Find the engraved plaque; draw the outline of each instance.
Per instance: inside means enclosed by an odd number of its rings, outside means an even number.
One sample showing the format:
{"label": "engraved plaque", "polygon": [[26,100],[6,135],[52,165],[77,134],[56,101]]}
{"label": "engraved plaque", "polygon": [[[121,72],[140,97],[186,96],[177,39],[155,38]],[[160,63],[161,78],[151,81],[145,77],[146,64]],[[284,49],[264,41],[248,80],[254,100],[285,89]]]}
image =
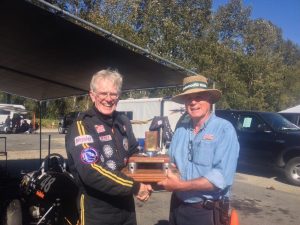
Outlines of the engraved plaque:
{"label": "engraved plaque", "polygon": [[152,183],[153,182],[157,182],[162,180],[166,178],[166,172],[170,167],[170,161],[169,156],[165,155],[159,155],[152,157],[142,156],[144,155],[135,154],[129,158],[128,165],[128,167],[124,168],[123,171],[127,176],[132,177],[135,181]]}

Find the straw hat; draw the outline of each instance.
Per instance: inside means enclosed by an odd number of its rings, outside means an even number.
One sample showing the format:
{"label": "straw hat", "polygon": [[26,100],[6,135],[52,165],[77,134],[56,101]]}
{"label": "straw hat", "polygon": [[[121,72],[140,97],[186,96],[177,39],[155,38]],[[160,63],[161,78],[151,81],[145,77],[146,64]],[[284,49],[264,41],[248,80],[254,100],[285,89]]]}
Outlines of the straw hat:
{"label": "straw hat", "polygon": [[177,95],[172,98],[173,101],[179,103],[184,103],[186,96],[190,94],[199,93],[208,93],[211,95],[212,103],[215,103],[220,99],[221,95],[221,91],[220,91],[216,89],[208,89],[208,85],[207,78],[201,75],[196,75],[194,76],[189,76],[183,79],[183,92]]}

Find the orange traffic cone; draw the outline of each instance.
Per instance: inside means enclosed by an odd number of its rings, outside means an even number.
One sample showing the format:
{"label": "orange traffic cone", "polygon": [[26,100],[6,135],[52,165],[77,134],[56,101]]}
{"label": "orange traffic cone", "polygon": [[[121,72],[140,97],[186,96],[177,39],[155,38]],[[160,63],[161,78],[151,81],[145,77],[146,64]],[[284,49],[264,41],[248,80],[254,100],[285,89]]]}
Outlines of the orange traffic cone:
{"label": "orange traffic cone", "polygon": [[233,208],[231,211],[230,221],[230,225],[239,225],[238,215],[237,211]]}

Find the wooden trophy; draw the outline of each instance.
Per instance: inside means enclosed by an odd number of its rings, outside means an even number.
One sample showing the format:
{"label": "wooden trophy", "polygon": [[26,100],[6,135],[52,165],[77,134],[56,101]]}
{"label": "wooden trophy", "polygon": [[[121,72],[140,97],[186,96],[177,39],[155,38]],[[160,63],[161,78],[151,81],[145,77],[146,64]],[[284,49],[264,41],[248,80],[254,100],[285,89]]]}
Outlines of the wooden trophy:
{"label": "wooden trophy", "polygon": [[159,154],[159,131],[147,131],[145,134],[145,139],[144,154],[136,154],[129,158],[128,163],[128,168],[125,168],[123,171],[125,174],[131,177],[135,180],[140,182],[144,182],[148,183],[161,181],[166,178],[166,173],[170,166],[170,161],[168,155]]}

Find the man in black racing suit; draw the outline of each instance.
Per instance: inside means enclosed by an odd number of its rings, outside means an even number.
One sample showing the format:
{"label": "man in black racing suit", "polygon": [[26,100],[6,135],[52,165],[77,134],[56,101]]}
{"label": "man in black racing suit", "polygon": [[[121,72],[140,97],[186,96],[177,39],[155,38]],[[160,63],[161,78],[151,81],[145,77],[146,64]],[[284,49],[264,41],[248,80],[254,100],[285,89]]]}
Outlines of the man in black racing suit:
{"label": "man in black racing suit", "polygon": [[70,170],[78,184],[80,191],[78,202],[81,224],[88,225],[104,224],[119,225],[136,225],[136,216],[133,195],[142,201],[147,201],[150,196],[152,190],[152,186],[137,182],[120,171],[127,165],[128,158],[137,151],[138,144],[134,136],[129,119],[125,116],[115,111],[119,96],[122,84],[122,77],[117,71],[107,70],[102,70],[94,75],[91,82],[90,96],[95,105],[86,112],[80,113],[78,117],[71,126],[66,137],[66,146],[69,166]]}

